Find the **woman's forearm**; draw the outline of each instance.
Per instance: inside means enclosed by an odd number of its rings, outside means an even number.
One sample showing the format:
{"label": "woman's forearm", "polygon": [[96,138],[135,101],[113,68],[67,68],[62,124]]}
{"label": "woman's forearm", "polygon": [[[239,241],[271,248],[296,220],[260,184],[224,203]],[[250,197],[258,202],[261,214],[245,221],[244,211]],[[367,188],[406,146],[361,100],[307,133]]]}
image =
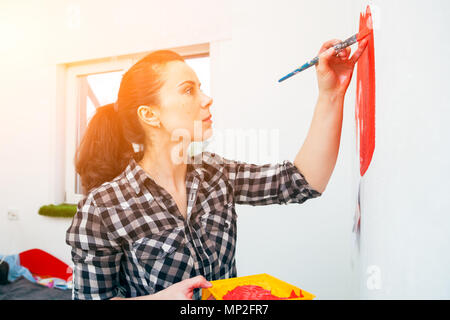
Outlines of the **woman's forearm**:
{"label": "woman's forearm", "polygon": [[325,189],[327,185],[335,166],[339,150],[343,115],[343,111],[344,95],[338,95],[330,93],[320,93],[318,98],[313,117],[308,133],[303,145],[296,156],[294,164],[305,177],[309,184],[316,190],[322,193]]}
{"label": "woman's forearm", "polygon": [[118,297],[111,298],[110,300],[157,300],[157,298],[154,293],[153,295],[149,295],[133,297],[128,298]]}
{"label": "woman's forearm", "polygon": [[192,300],[194,289],[199,288],[208,288],[212,287],[212,283],[206,280],[206,278],[200,275],[191,278],[185,279],[173,284],[168,287],[153,294],[142,296],[130,298],[126,298],[116,297],[110,300],[126,300],[124,299],[133,300]]}
{"label": "woman's forearm", "polygon": [[162,294],[164,290],[161,291],[157,292],[157,293],[140,296],[134,297],[124,298],[126,297],[121,297],[117,296],[110,299],[111,300],[160,300],[165,298],[160,296]]}

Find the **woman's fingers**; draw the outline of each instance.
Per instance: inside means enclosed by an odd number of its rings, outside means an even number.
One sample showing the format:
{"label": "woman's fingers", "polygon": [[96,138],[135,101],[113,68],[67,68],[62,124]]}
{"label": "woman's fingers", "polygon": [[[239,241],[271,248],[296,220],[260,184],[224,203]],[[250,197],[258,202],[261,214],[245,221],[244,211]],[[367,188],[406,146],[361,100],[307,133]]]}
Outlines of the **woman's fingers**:
{"label": "woman's fingers", "polygon": [[351,63],[354,64],[356,63],[366,48],[368,43],[368,41],[367,40],[363,40],[358,47],[358,48],[350,59]]}
{"label": "woman's fingers", "polygon": [[367,46],[367,40],[363,40],[363,41],[359,43],[358,48],[350,58],[351,51],[351,47],[347,47],[337,53],[333,46],[341,41],[338,39],[333,39],[324,43],[321,48],[319,52],[319,62],[317,67],[318,73],[326,74],[330,69],[333,65],[345,63],[346,64],[350,63],[352,67],[358,60],[364,51]]}
{"label": "woman's fingers", "polygon": [[[339,39],[331,39],[333,40],[326,41],[322,46],[319,52],[319,65],[320,65],[321,64],[325,69],[329,66],[331,61],[335,58],[339,60],[343,60],[343,61],[347,60],[351,52],[351,48],[346,48],[338,53],[334,48],[333,46],[342,41]],[[319,66],[319,70],[323,68]]]}
{"label": "woman's fingers", "polygon": [[[328,59],[334,56],[336,56],[336,52],[333,52],[331,49],[334,45],[342,41],[338,39],[331,39],[333,40],[326,41],[322,46],[319,52],[320,59],[322,57]],[[349,60],[353,63],[356,63],[359,58],[364,51],[364,50],[367,45],[367,40],[363,40],[359,45],[358,49]],[[337,57],[344,61],[346,60],[350,57],[351,53],[351,47],[347,47],[343,49],[337,54]]]}
{"label": "woman's fingers", "polygon": [[317,70],[320,72],[325,72],[330,66],[330,60],[336,55],[336,51],[333,46],[330,46],[329,48],[322,52],[319,56],[319,62],[317,66]]}
{"label": "woman's fingers", "polygon": [[333,39],[328,41],[327,41],[324,43],[323,44],[319,51],[319,55],[321,54],[330,48],[334,45],[342,41],[338,40],[339,39]]}
{"label": "woman's fingers", "polygon": [[185,284],[189,291],[190,291],[196,288],[208,288],[212,286],[213,285],[202,276],[197,276],[192,278],[184,280],[185,282]]}
{"label": "woman's fingers", "polygon": [[191,300],[193,296],[193,290],[197,288],[207,288],[212,287],[212,283],[208,281],[202,276],[197,276],[192,278],[184,280],[186,287],[187,291],[186,296],[187,299]]}
{"label": "woman's fingers", "polygon": [[344,48],[342,51],[339,52],[338,56],[341,60],[345,60],[349,57],[351,53],[351,48],[349,47]]}

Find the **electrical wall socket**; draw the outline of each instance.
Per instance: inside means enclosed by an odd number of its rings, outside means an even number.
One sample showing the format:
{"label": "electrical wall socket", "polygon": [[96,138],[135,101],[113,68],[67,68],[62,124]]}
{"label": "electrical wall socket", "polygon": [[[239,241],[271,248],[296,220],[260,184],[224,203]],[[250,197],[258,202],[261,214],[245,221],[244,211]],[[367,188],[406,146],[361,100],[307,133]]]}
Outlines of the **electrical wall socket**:
{"label": "electrical wall socket", "polygon": [[12,208],[8,209],[8,220],[15,221],[15,220],[19,220],[19,214],[18,209],[10,209]]}

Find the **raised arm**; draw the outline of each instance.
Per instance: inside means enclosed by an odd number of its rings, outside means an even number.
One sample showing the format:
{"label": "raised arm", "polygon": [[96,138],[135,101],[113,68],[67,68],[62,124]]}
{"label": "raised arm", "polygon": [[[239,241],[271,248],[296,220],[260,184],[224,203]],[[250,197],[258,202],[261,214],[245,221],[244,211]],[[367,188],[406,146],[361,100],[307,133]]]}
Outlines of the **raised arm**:
{"label": "raised arm", "polygon": [[362,42],[357,51],[349,58],[351,49],[349,47],[344,50],[337,57],[332,46],[340,40],[331,40],[323,44],[319,54],[319,62],[316,68],[319,90],[319,95],[315,109],[311,125],[306,138],[294,161],[295,166],[301,171],[312,187],[321,193],[323,193],[328,183],[335,166],[339,150],[343,113],[343,107],[345,94],[352,77],[353,70],[357,61],[366,47],[367,41]]}
{"label": "raised arm", "polygon": [[279,204],[298,203],[302,203],[308,199],[314,198],[320,196],[320,193],[313,189],[308,183],[300,171],[296,168],[292,162],[285,160],[281,163],[258,165],[224,158],[216,154],[207,152],[205,156],[208,160],[220,165],[227,177],[228,181],[231,185],[233,190],[234,201],[239,204],[246,204],[255,206],[260,205]]}

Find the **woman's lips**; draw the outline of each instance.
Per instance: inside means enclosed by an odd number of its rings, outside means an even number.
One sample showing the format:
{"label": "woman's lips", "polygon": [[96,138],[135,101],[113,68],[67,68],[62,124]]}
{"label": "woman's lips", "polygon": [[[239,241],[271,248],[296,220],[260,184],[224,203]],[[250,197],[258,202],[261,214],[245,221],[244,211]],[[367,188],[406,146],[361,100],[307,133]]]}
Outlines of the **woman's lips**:
{"label": "woman's lips", "polygon": [[211,121],[211,116],[212,118],[211,114],[208,118],[202,120],[206,122],[207,121]]}

